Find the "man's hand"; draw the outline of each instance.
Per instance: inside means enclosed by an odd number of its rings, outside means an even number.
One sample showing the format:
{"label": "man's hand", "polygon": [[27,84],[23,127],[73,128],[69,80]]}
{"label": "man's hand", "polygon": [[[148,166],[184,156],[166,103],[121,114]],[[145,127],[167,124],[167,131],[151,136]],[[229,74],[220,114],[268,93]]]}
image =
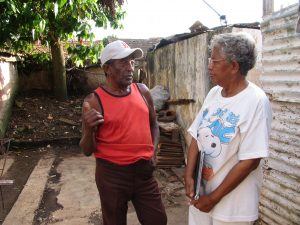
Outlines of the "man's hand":
{"label": "man's hand", "polygon": [[84,124],[84,128],[86,132],[91,133],[94,131],[97,131],[98,128],[104,121],[103,115],[99,112],[90,106],[89,102],[85,101],[83,104],[83,112],[82,121]]}

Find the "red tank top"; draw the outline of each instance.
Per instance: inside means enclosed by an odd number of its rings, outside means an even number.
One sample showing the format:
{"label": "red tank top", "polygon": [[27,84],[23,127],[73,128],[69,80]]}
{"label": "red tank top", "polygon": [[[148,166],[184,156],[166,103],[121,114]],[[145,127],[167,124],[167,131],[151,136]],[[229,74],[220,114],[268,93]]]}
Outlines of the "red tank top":
{"label": "red tank top", "polygon": [[95,92],[100,98],[104,116],[104,123],[100,126],[96,135],[97,148],[94,154],[96,158],[101,158],[117,164],[124,165],[133,163],[141,159],[150,160],[154,153],[154,148],[151,135],[149,116],[149,110],[136,84],[131,84],[131,92],[125,96],[116,96],[109,93],[100,87],[95,90]]}

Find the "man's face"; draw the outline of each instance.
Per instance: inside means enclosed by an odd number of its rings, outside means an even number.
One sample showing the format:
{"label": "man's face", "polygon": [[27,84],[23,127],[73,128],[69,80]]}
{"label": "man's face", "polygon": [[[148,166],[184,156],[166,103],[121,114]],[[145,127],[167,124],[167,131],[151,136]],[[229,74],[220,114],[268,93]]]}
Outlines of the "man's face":
{"label": "man's face", "polygon": [[133,56],[128,56],[128,57],[121,59],[115,59],[113,60],[108,64],[106,72],[108,75],[109,80],[115,85],[116,85],[120,87],[127,87],[131,84],[133,80],[134,62]]}

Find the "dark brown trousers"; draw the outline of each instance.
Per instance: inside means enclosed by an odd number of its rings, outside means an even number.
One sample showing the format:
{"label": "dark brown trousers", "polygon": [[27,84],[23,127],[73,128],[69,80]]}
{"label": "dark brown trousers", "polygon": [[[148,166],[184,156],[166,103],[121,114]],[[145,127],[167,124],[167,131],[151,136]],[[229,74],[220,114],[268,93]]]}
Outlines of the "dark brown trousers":
{"label": "dark brown trousers", "polygon": [[119,165],[100,159],[96,159],[96,171],[95,178],[100,197],[104,225],[127,225],[127,218],[128,202],[131,201],[136,211],[139,222],[143,225],[167,225],[167,217],[161,198],[157,183],[153,175],[154,168],[151,161],[145,160],[140,160],[134,164],[126,165]]}

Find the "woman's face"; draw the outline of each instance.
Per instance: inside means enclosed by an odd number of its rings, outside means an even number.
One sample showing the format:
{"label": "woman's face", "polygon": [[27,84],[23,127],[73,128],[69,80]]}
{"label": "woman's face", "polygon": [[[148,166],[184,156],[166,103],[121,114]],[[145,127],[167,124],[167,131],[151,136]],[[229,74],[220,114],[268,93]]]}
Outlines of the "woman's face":
{"label": "woman's face", "polygon": [[225,84],[229,82],[232,68],[232,64],[226,60],[223,54],[222,53],[219,49],[220,48],[213,48],[211,53],[211,57],[209,60],[208,69],[210,74],[211,80],[214,84],[218,85],[223,87]]}

